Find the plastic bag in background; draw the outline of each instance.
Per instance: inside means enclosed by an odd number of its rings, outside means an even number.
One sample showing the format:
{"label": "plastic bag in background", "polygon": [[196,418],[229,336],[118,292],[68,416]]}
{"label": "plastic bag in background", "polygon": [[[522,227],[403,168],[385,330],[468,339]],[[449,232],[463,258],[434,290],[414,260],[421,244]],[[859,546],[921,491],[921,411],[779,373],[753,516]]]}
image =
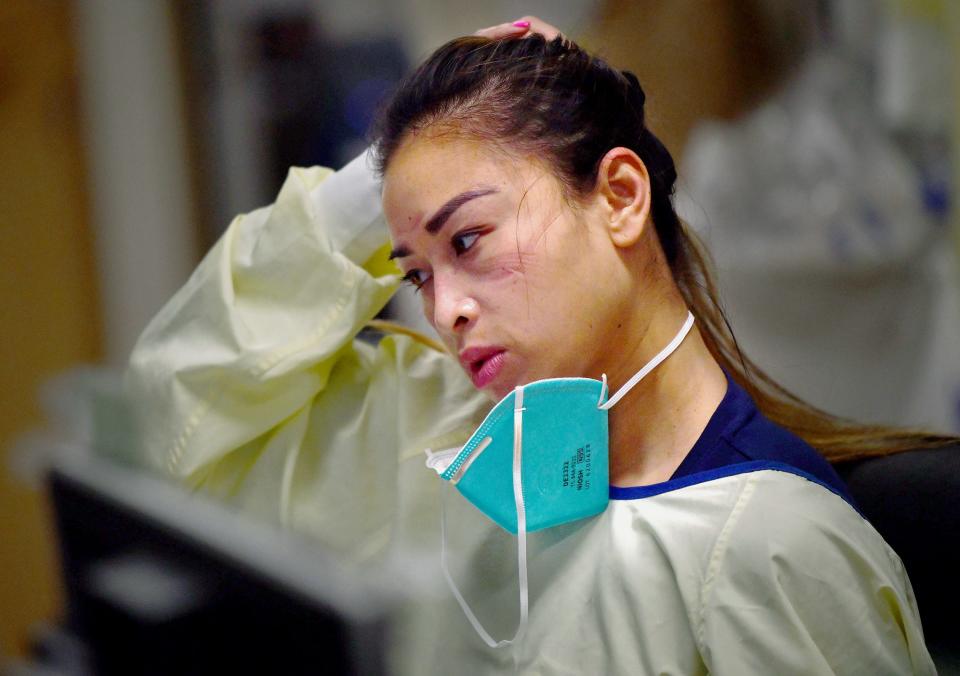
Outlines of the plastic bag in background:
{"label": "plastic bag in background", "polygon": [[874,89],[861,63],[825,48],[811,54],[796,77],[777,96],[741,120],[728,124],[711,123],[695,130],[686,150],[678,206],[683,217],[703,236],[715,259],[723,300],[743,350],[779,382],[818,407],[864,421],[927,426],[934,429],[960,431],[960,280],[943,209],[932,209],[927,176],[891,134],[875,102]]}
{"label": "plastic bag in background", "polygon": [[88,365],[72,368],[49,379],[40,386],[37,394],[44,419],[43,426],[25,433],[15,440],[9,453],[9,462],[13,474],[29,485],[39,485],[51,465],[57,461],[81,461],[93,453],[126,463],[136,464],[137,441],[133,420],[122,394],[122,371],[115,369]]}

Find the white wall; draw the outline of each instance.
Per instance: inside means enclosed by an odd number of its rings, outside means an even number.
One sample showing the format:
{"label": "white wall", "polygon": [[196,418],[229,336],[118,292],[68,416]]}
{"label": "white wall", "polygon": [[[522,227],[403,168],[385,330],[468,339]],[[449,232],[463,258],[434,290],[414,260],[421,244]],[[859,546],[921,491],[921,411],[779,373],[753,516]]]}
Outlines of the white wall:
{"label": "white wall", "polygon": [[181,85],[176,64],[169,3],[153,0],[83,0],[74,4],[74,20],[77,36],[86,155],[104,322],[105,360],[110,365],[123,365],[136,339],[148,321],[186,279],[195,261],[195,228],[192,220]]}

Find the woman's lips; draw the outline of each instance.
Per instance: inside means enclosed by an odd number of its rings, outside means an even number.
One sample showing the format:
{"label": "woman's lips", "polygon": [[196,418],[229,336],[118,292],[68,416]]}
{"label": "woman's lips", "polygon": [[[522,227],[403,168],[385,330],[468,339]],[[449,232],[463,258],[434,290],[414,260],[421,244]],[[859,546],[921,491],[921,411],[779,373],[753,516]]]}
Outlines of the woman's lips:
{"label": "woman's lips", "polygon": [[460,360],[470,375],[474,386],[478,389],[482,389],[494,380],[500,372],[505,361],[505,350],[501,348],[470,348],[460,353]]}
{"label": "woman's lips", "polygon": [[476,388],[481,389],[487,385],[495,379],[499,373],[505,361],[505,352],[500,352],[487,359],[476,363],[471,368],[471,376]]}

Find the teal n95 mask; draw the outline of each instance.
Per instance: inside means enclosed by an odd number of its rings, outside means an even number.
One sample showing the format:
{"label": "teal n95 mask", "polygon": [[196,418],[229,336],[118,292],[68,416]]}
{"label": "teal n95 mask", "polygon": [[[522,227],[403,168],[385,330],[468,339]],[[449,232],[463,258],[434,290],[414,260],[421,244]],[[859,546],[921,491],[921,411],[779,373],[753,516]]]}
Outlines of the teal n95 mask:
{"label": "teal n95 mask", "polygon": [[476,631],[490,647],[504,647],[520,640],[527,626],[526,533],[593,516],[605,510],[609,500],[608,465],[608,410],[680,346],[692,327],[694,318],[689,311],[685,322],[673,340],[608,399],[605,374],[602,381],[585,378],[562,378],[546,379],[519,386],[497,403],[462,448],[438,452],[427,451],[427,464],[491,520],[518,537],[518,564],[520,579],[520,624],[513,640],[494,641],[476,619],[450,575],[446,561],[446,513],[441,501],[441,565],[449,586]]}

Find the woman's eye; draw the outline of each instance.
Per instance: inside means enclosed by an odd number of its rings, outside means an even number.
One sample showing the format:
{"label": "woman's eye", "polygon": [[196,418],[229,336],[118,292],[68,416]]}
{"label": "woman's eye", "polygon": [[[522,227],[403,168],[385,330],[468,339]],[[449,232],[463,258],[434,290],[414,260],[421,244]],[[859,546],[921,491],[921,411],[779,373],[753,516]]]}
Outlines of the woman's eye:
{"label": "woman's eye", "polygon": [[457,256],[461,255],[470,249],[480,236],[480,233],[476,232],[468,232],[455,235],[451,240],[455,252]]}
{"label": "woman's eye", "polygon": [[412,269],[403,276],[402,281],[411,285],[418,291],[426,284],[429,279],[429,274],[422,270],[418,269]]}

